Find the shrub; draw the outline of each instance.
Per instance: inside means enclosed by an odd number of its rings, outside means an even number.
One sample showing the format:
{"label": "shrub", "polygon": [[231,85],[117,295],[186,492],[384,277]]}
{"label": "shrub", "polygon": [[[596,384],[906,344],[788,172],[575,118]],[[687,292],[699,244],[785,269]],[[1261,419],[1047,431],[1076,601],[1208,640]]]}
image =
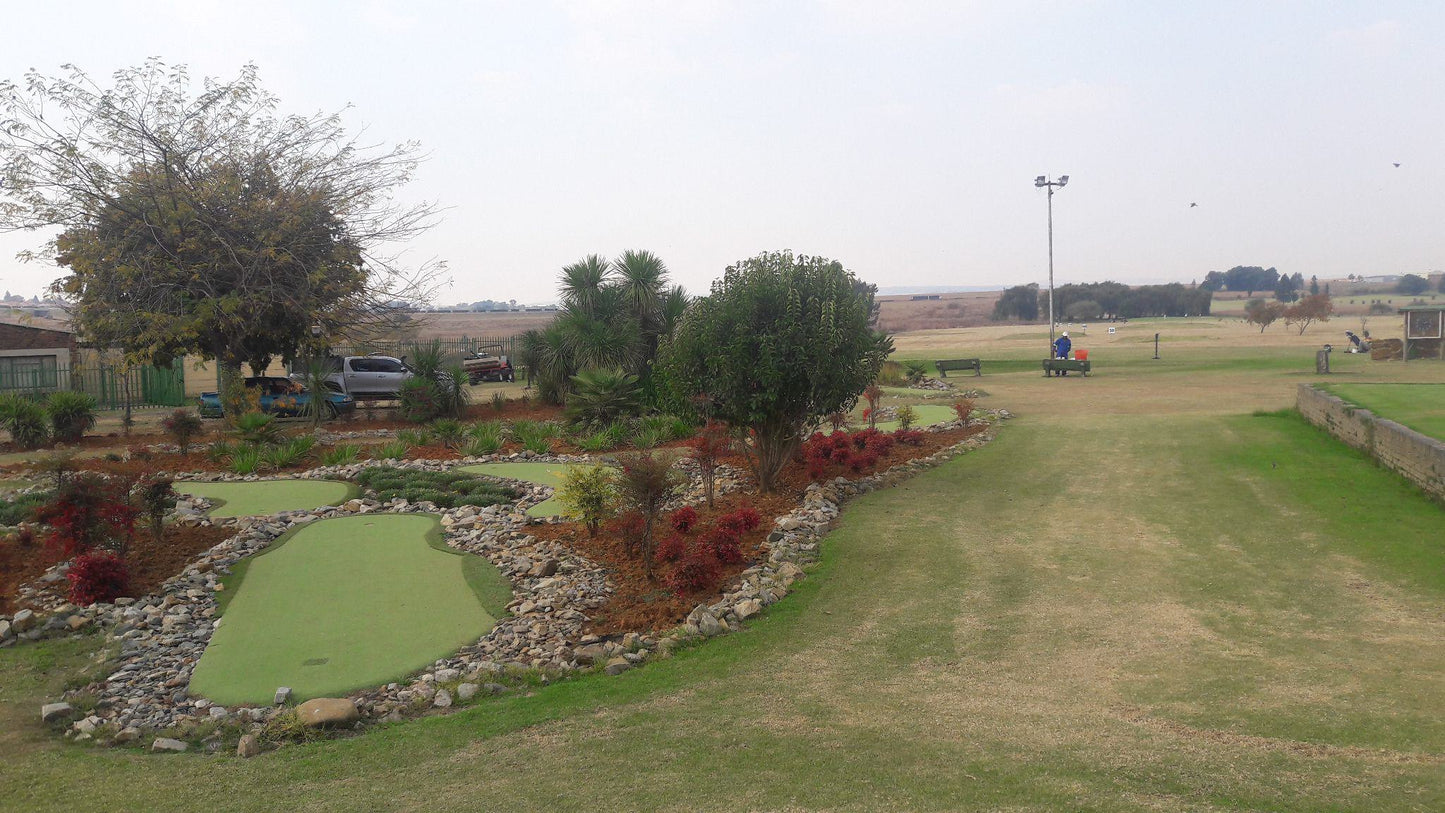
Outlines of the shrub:
{"label": "shrub", "polygon": [[697,525],[699,518],[696,510],[690,506],[685,506],[671,513],[669,521],[674,530],[682,534],[687,534],[691,529]]}
{"label": "shrub", "polygon": [[469,505],[481,507],[509,502],[517,498],[518,492],[514,489],[490,479],[462,472],[441,472],[408,470],[385,466],[372,466],[361,471],[355,478],[357,483],[375,492],[378,499],[385,501],[401,496],[412,501],[431,501],[442,507]]}
{"label": "shrub", "polygon": [[911,429],[917,418],[917,414],[911,405],[903,405],[898,407],[895,414],[900,429],[906,430]]}
{"label": "shrub", "polygon": [[746,532],[754,531],[761,525],[762,519],[761,515],[757,510],[750,507],[744,507],[718,518],[717,526],[739,536]]}
{"label": "shrub", "polygon": [[922,430],[904,429],[900,428],[891,434],[896,442],[914,446],[918,446],[922,444],[925,434]]}
{"label": "shrub", "polygon": [[818,480],[841,468],[857,473],[876,465],[880,457],[891,449],[895,441],[893,437],[878,430],[870,428],[856,432],[835,432],[828,435],[816,432],[804,443],[803,452],[804,463],[810,478]]}
{"label": "shrub", "polygon": [[112,553],[85,553],[76,557],[66,575],[70,583],[70,601],[76,605],[86,606],[99,602],[110,602],[124,594],[128,584],[128,573],[124,560]]}
{"label": "shrub", "polygon": [[80,392],[62,390],[51,393],[46,399],[45,409],[50,418],[54,436],[60,442],[79,442],[86,432],[96,425],[96,399],[90,395]]}
{"label": "shrub", "polygon": [[966,424],[975,407],[975,403],[972,399],[962,398],[957,400],[951,405],[958,421],[962,424]]}
{"label": "shrub", "polygon": [[448,448],[455,448],[460,444],[465,432],[462,424],[454,419],[438,419],[430,427],[431,433],[435,440]]}
{"label": "shrub", "polygon": [[49,502],[53,499],[53,492],[32,492],[32,493],[12,496],[8,501],[0,502],[0,525],[11,526],[35,519],[37,509]]}
{"label": "shrub", "polygon": [[409,446],[423,446],[428,445],[431,441],[431,435],[426,428],[418,428],[414,429],[402,429],[397,432],[396,440]]}
{"label": "shrub", "polygon": [[681,484],[669,458],[647,452],[642,452],[623,457],[621,473],[618,479],[620,493],[624,501],[643,518],[643,527],[638,546],[648,575],[652,576],[653,564],[654,524],[664,504],[675,495]]}
{"label": "shrub", "polygon": [[506,398],[504,393],[500,390],[492,392],[491,401],[491,405],[494,411],[500,414],[505,411],[506,403]]}
{"label": "shrub", "polygon": [[376,446],[371,450],[371,458],[375,460],[396,459],[405,459],[410,452],[410,445],[403,441],[398,440],[396,441]]}
{"label": "shrub", "polygon": [[557,437],[560,432],[558,427],[547,422],[529,421],[524,420],[513,423],[512,434],[524,448],[536,454],[549,454],[552,450],[553,439]]}
{"label": "shrub", "polygon": [[605,426],[619,419],[636,415],[641,409],[637,376],[618,371],[593,369],[581,372],[571,377],[572,389],[566,400],[565,414],[570,422],[586,427],[598,427]]}
{"label": "shrub", "polygon": [[678,533],[674,533],[665,538],[657,547],[655,554],[658,560],[666,562],[675,562],[681,559],[687,554],[688,542],[685,536]]}
{"label": "shrub", "polygon": [[918,361],[904,361],[905,371],[905,377],[909,384],[919,384],[926,376],[927,372],[927,368],[925,363]]}
{"label": "shrub", "polygon": [[53,501],[37,510],[35,518],[53,528],[49,543],[67,557],[102,549],[122,552],[134,534],[134,525],[138,512],[126,499],[129,489],[94,474],[85,474],[70,479],[58,489]]}
{"label": "shrub", "polygon": [[426,423],[444,413],[442,399],[435,382],[422,377],[412,377],[403,382],[399,390],[400,411],[404,419],[416,423]]}
{"label": "shrub", "polygon": [[876,419],[883,394],[883,390],[876,381],[864,389],[863,394],[868,406],[863,413],[870,429],[875,427],[876,423]]}
{"label": "shrub", "polygon": [[699,550],[714,558],[717,562],[731,564],[741,562],[743,558],[741,552],[740,539],[739,535],[719,525],[702,536]]}
{"label": "shrub", "polygon": [[885,386],[904,386],[907,382],[903,365],[895,361],[885,361],[881,366],[877,378],[877,382]]}
{"label": "shrub", "polygon": [[730,445],[727,426],[720,421],[709,420],[687,444],[689,456],[698,467],[702,476],[706,501],[709,507],[713,506],[715,490],[715,477],[721,456],[727,452]]}
{"label": "shrub", "polygon": [[635,555],[642,541],[645,528],[645,518],[638,511],[628,511],[618,515],[606,524],[606,530],[609,535],[620,539],[631,554]]}
{"label": "shrub", "polygon": [[217,440],[207,446],[205,454],[210,461],[217,463],[222,463],[228,460],[234,453],[237,448],[235,444],[222,440]]}
{"label": "shrub", "polygon": [[243,475],[254,474],[259,470],[263,461],[261,446],[249,444],[240,444],[235,447],[229,456],[228,467],[232,473]]}
{"label": "shrub", "polygon": [[641,426],[634,432],[632,439],[632,445],[641,450],[653,449],[666,440],[666,433],[653,427]]}
{"label": "shrub", "polygon": [[181,408],[173,411],[162,420],[162,427],[172,440],[179,448],[182,454],[188,453],[191,445],[196,437],[200,436],[203,431],[203,422],[199,416],[187,409]]}
{"label": "shrub", "polygon": [[14,444],[23,449],[35,449],[45,444],[49,438],[49,429],[45,409],[34,401],[17,394],[7,394],[0,397],[0,426],[6,430]]}
{"label": "shrub", "polygon": [[468,429],[468,439],[465,444],[464,449],[467,454],[473,456],[480,456],[492,454],[500,450],[503,445],[504,426],[499,422],[493,421],[475,424]]}
{"label": "shrub", "polygon": [[257,411],[249,411],[238,415],[235,421],[233,433],[241,443],[256,445],[274,445],[280,443],[285,436],[281,426],[275,416]]}
{"label": "shrub", "polygon": [[616,513],[617,494],[616,473],[611,467],[601,465],[569,467],[565,470],[561,485],[556,492],[556,497],[563,507],[565,515],[583,522],[586,526],[590,536],[595,536],[602,523]]}
{"label": "shrub", "polygon": [[719,568],[716,559],[700,552],[694,552],[676,565],[667,578],[668,585],[679,596],[689,595],[714,588],[720,576]]}
{"label": "shrub", "polygon": [[160,541],[163,534],[163,524],[166,514],[176,506],[177,495],[173,488],[173,482],[169,477],[157,476],[141,482],[136,490],[141,510],[148,522],[152,539]]}
{"label": "shrub", "polygon": [[336,466],[347,465],[357,462],[360,457],[360,446],[352,444],[343,444],[326,449],[321,453],[320,460],[323,466]]}
{"label": "shrub", "polygon": [[446,366],[434,383],[439,396],[441,413],[458,420],[465,415],[467,405],[471,398],[471,393],[467,386],[467,375],[460,363],[451,363]]}

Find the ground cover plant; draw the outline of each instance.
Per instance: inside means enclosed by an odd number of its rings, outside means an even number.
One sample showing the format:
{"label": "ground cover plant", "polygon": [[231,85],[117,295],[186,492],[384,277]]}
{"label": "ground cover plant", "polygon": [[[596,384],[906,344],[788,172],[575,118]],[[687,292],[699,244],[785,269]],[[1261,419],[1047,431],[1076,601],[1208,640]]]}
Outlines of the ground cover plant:
{"label": "ground cover plant", "polygon": [[384,501],[400,498],[413,502],[429,501],[441,508],[449,508],[467,505],[479,507],[502,504],[515,500],[518,496],[516,489],[461,470],[445,472],[424,471],[372,465],[356,476],[356,482],[374,494],[377,499]]}
{"label": "ground cover plant", "polygon": [[482,636],[503,612],[510,595],[505,578],[484,559],[449,549],[441,539],[439,521],[432,515],[372,515],[320,520],[291,533],[259,555],[245,559],[228,578],[223,618],[196,668],[190,690],[220,703],[268,703],[277,686],[290,686],[298,699],[339,694],[397,679]]}

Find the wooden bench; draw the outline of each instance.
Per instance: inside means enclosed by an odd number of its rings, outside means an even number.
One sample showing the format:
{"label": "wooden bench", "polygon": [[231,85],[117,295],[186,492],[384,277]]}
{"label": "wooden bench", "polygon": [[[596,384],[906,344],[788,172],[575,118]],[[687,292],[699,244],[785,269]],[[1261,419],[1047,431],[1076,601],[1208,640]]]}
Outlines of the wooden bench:
{"label": "wooden bench", "polygon": [[981,375],[981,361],[978,357],[969,359],[939,360],[935,362],[940,378],[946,378],[946,372],[950,370],[973,370],[976,377]]}
{"label": "wooden bench", "polygon": [[1091,370],[1091,361],[1087,360],[1063,359],[1046,359],[1042,361],[1044,374],[1047,377],[1057,372],[1079,372],[1086,377]]}

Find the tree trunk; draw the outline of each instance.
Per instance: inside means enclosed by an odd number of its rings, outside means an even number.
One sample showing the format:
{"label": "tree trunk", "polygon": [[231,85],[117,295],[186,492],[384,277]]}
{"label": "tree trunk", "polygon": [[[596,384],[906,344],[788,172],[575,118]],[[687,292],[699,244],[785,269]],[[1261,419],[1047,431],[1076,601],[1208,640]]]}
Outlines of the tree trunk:
{"label": "tree trunk", "polygon": [[232,425],[244,409],[245,397],[244,378],[242,374],[242,360],[234,358],[223,352],[217,352],[216,359],[219,394],[225,420],[228,425]]}

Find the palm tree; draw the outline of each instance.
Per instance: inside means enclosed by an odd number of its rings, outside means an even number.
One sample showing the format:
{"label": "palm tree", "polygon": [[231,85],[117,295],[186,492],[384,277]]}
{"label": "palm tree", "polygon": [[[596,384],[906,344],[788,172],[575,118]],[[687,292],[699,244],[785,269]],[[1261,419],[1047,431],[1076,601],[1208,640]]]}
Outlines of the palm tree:
{"label": "palm tree", "polygon": [[650,331],[655,327],[667,278],[667,268],[660,258],[648,251],[627,250],[612,264],[627,307],[643,328]]}
{"label": "palm tree", "polygon": [[599,254],[592,254],[563,268],[563,276],[560,290],[562,305],[569,310],[591,313],[598,307],[603,287],[611,270],[611,264]]}

